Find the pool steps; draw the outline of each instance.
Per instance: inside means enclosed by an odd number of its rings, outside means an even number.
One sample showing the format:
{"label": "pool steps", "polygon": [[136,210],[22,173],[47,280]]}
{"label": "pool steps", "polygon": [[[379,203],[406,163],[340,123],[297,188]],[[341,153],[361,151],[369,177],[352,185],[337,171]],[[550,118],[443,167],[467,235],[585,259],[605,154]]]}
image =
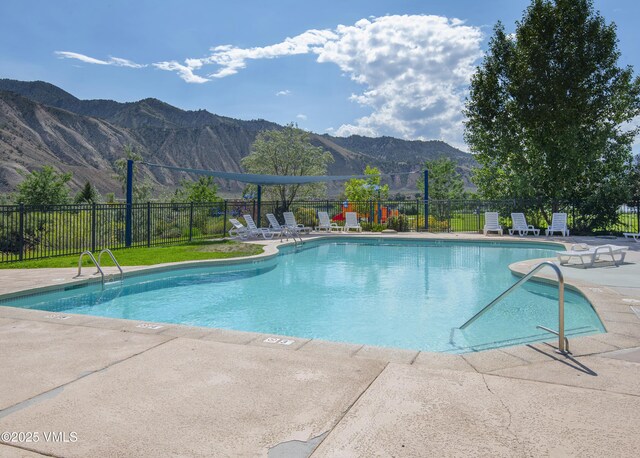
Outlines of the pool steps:
{"label": "pool steps", "polygon": [[89,257],[94,264],[96,266],[97,270],[94,274],[100,273],[101,275],[102,284],[104,287],[105,279],[105,274],[101,266],[101,259],[103,254],[107,253],[110,257],[118,269],[120,273],[120,281],[122,281],[124,276],[122,268],[113,254],[110,249],[103,249],[99,254],[98,259],[95,258],[91,251],[87,250],[80,254],[78,264],[78,275],[73,278],[77,278],[81,276],[82,264],[82,260],[85,255]]}

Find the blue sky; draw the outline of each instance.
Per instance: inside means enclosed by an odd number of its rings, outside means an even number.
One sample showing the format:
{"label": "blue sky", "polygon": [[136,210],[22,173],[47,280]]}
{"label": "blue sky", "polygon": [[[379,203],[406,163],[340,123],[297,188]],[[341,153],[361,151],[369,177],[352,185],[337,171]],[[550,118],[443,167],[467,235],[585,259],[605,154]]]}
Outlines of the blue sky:
{"label": "blue sky", "polygon": [[[464,149],[460,109],[466,95],[469,77],[481,58],[493,25],[500,19],[510,32],[529,4],[529,0],[421,0],[324,0],[320,2],[280,0],[221,1],[155,0],[84,0],[1,0],[0,9],[0,77],[50,82],[83,99],[103,98],[125,102],[154,97],[184,109],[205,109],[216,114],[244,119],[262,118],[283,124],[293,122],[313,132],[346,135],[353,133],[373,136],[388,135],[409,139],[440,139]],[[594,0],[594,5],[608,21],[617,23],[622,65],[631,65],[640,73],[640,47],[636,23],[640,15],[640,2],[633,0]]]}

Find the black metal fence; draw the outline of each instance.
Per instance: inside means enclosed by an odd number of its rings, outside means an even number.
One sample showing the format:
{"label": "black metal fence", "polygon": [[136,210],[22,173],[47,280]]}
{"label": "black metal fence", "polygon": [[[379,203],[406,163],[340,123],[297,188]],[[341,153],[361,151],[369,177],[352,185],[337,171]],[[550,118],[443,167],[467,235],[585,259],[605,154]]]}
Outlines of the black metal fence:
{"label": "black metal fence", "polygon": [[[401,231],[459,232],[481,232],[484,225],[484,211],[498,211],[501,217],[501,223],[505,229],[511,227],[510,212],[523,212],[529,224],[545,229],[553,211],[562,211],[568,214],[569,227],[573,229],[584,227],[589,215],[580,214],[578,206],[566,203],[543,205],[539,202],[514,200],[502,201],[461,200],[457,201],[390,200],[363,202],[347,202],[331,200],[297,201],[286,210],[277,202],[262,202],[259,210],[256,200],[229,200],[207,204],[181,203],[157,203],[133,204],[131,208],[131,247],[148,247],[224,236],[230,228],[228,218],[251,214],[255,220],[260,215],[259,225],[268,226],[266,213],[273,213],[283,222],[282,213],[287,210],[294,212],[297,222],[312,227],[318,224],[317,211],[326,211],[338,225],[342,225],[346,211],[356,212],[364,229],[378,231],[389,228]],[[74,254],[87,250],[95,251],[105,248],[125,248],[127,204],[95,204],[91,205],[41,206],[0,206],[0,263]],[[591,228],[592,233],[609,233],[638,232],[640,225],[639,203],[618,208],[617,221],[606,226]]]}

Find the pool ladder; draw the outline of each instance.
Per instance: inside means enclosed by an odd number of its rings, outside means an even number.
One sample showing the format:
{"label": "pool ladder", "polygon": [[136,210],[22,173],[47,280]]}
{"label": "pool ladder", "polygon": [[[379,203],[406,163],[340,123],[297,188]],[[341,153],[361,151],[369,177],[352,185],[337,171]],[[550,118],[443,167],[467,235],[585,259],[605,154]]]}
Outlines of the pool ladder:
{"label": "pool ladder", "polygon": [[475,321],[496,304],[527,282],[540,270],[547,266],[553,269],[556,274],[558,281],[558,317],[559,329],[556,331],[540,325],[535,327],[558,336],[558,348],[557,352],[564,355],[570,354],[568,340],[565,335],[564,318],[564,280],[563,275],[559,267],[551,261],[545,261],[536,266],[532,270],[484,307],[472,317],[463,324],[459,329],[463,330]]}
{"label": "pool ladder", "polygon": [[96,267],[97,271],[93,275],[100,273],[101,277],[102,284],[104,285],[105,279],[105,274],[101,266],[101,258],[104,253],[107,253],[110,257],[115,265],[118,269],[120,273],[120,281],[124,280],[123,279],[123,270],[113,254],[110,249],[103,249],[99,254],[97,261],[91,251],[88,250],[81,253],[78,263],[78,275],[73,278],[77,278],[81,276],[82,264],[82,260],[85,255],[89,257]]}
{"label": "pool ladder", "polygon": [[[282,241],[282,238],[286,236],[288,242],[290,235],[294,242],[294,246],[297,248],[298,246],[303,244],[303,240],[299,232],[287,226],[282,226],[282,230],[280,236],[280,241]],[[297,240],[296,238],[297,235]]]}

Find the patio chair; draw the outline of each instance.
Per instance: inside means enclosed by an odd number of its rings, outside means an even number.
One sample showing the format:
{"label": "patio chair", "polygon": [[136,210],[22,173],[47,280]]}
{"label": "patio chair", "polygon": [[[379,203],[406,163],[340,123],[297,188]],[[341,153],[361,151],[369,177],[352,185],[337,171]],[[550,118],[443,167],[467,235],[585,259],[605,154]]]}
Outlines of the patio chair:
{"label": "patio chair", "polygon": [[316,231],[325,231],[330,232],[335,230],[340,232],[342,229],[337,223],[331,222],[329,217],[328,212],[318,211],[318,215],[319,223],[315,228]]}
{"label": "patio chair", "polygon": [[533,226],[527,224],[525,216],[523,213],[511,213],[512,227],[509,231],[509,235],[514,235],[515,232],[518,232],[519,236],[523,236],[531,232],[532,232],[534,236],[538,236],[540,232],[540,229],[537,229]]}
{"label": "patio chair", "polygon": [[232,218],[229,220],[233,227],[228,231],[230,237],[239,238],[245,241],[251,234],[248,228],[246,227],[236,219]]}
{"label": "patio chair", "polygon": [[281,226],[274,214],[270,213],[267,213],[266,216],[269,222],[269,229],[275,232],[282,233],[283,229],[282,224]]}
{"label": "patio chair", "polygon": [[354,229],[361,233],[362,229],[358,221],[357,214],[356,212],[345,212],[345,224],[343,230],[344,232],[348,232],[352,229]]}
{"label": "patio chair", "polygon": [[251,215],[247,214],[242,216],[244,218],[251,236],[257,236],[261,235],[265,239],[269,239],[273,238],[275,232],[271,231],[267,228],[258,228],[253,219]]}
{"label": "patio chair", "polygon": [[285,226],[294,231],[298,233],[310,233],[313,229],[297,223],[293,212],[284,212],[283,214],[285,221]]}
{"label": "patio chair", "polygon": [[554,232],[560,232],[562,236],[569,236],[569,230],[567,227],[567,213],[553,213],[551,225],[546,229],[545,234],[547,236],[553,235]]}
{"label": "patio chair", "polygon": [[623,262],[625,258],[627,247],[612,245],[610,244],[592,247],[585,244],[573,244],[570,250],[564,251],[559,251],[556,253],[561,265],[567,265],[572,258],[578,258],[581,264],[574,264],[585,268],[593,266],[595,262],[600,260],[601,255],[610,256],[613,263],[617,266]]}
{"label": "patio chair", "polygon": [[496,212],[485,212],[485,224],[483,230],[483,234],[486,236],[488,232],[496,232],[500,235],[503,235],[503,231],[502,227],[499,223],[499,214]]}
{"label": "patio chair", "polygon": [[623,234],[626,240],[627,239],[631,238],[636,242],[638,242],[640,237],[640,233],[623,233]]}

